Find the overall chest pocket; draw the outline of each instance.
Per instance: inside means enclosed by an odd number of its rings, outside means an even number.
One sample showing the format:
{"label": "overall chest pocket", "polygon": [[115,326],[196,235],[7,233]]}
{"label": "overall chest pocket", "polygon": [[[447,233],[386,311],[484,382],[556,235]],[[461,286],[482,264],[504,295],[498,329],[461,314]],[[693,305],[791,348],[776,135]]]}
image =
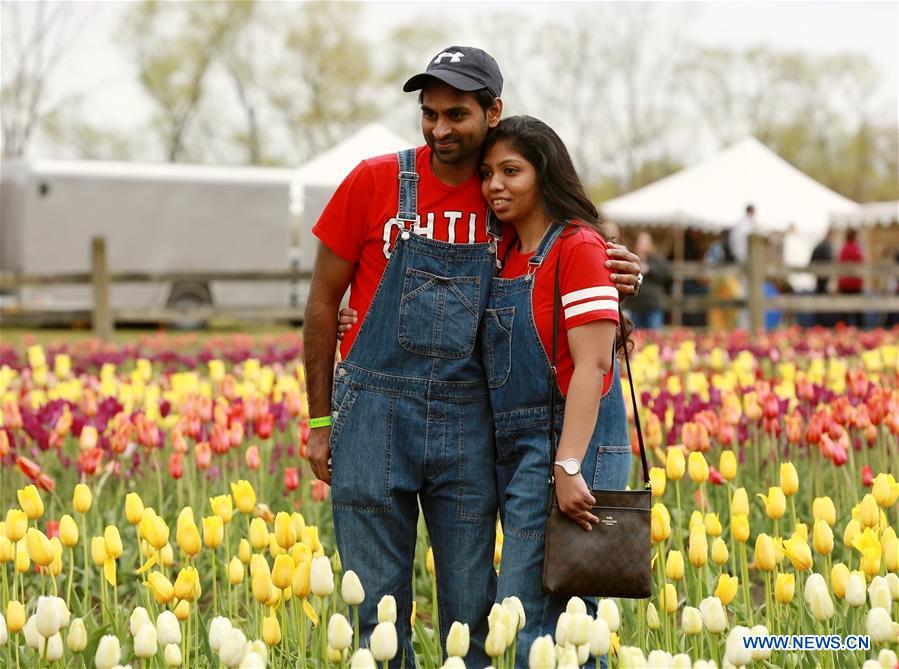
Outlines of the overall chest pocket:
{"label": "overall chest pocket", "polygon": [[397,335],[400,346],[413,353],[434,357],[458,359],[470,356],[474,348],[479,318],[480,296],[480,277],[443,277],[412,268],[407,268],[401,300]]}
{"label": "overall chest pocket", "polygon": [[482,331],[482,342],[484,361],[490,388],[498,388],[505,384],[509,377],[511,366],[512,329],[515,312],[515,306],[496,309],[486,309]]}

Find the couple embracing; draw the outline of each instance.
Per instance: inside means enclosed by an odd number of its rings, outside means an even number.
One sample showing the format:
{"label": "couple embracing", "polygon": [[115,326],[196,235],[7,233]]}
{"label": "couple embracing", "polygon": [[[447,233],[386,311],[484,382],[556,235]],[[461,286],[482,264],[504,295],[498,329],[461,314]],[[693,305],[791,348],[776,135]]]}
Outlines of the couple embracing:
{"label": "couple embracing", "polygon": [[[490,664],[484,652],[488,613],[493,603],[515,594],[522,602],[527,622],[519,637],[518,665],[525,666],[530,642],[553,629],[566,600],[542,593],[543,532],[551,471],[560,508],[588,532],[596,521],[590,488],[621,489],[627,484],[631,454],[615,349],[626,341],[627,326],[619,321],[618,296],[634,293],[641,280],[636,256],[603,238],[598,212],[586,194],[563,143],[549,126],[526,115],[501,120],[503,78],[493,57],[477,48],[452,46],[434,57],[424,72],[406,81],[404,91],[419,91],[424,146],[363,161],[342,183],[313,229],[320,241],[306,314],[304,338],[311,432],[307,453],[315,476],[331,484],[335,531],[342,564],[358,574],[368,594],[360,610],[363,636],[377,623],[376,605],[382,595],[395,596],[401,649],[393,664],[413,666],[411,636],[412,574],[420,505],[434,551],[442,648],[452,621],[468,623],[472,631],[470,666]],[[499,510],[506,539],[498,578],[493,566],[494,528]],[[339,327],[334,316],[348,287],[350,311],[341,312],[341,363],[332,365]],[[556,461],[549,462],[550,393],[555,394]]]}

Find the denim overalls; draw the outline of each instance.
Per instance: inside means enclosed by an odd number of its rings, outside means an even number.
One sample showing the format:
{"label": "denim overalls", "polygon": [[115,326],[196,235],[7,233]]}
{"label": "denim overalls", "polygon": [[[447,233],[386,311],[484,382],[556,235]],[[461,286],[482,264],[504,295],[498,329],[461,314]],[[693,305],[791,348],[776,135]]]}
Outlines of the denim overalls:
{"label": "denim overalls", "polygon": [[400,180],[397,226],[402,230],[350,353],[336,368],[332,400],[332,494],[334,525],[343,568],[356,571],[367,594],[360,610],[363,638],[368,636],[377,622],[377,603],[385,593],[396,597],[399,652],[391,666],[400,667],[405,649],[407,668],[414,666],[411,642],[412,573],[420,502],[434,551],[442,648],[453,620],[470,624],[471,646],[466,661],[479,668],[490,663],[484,652],[488,614],[496,593],[496,573],[493,567],[497,497],[492,419],[478,332],[496,265],[496,240],[501,232],[491,216],[487,217],[491,243],[457,244],[428,239],[411,231],[417,212],[417,179],[414,150],[399,152]]}
{"label": "denim overalls", "polygon": [[[548,486],[550,472],[548,426],[548,383],[550,363],[534,323],[532,297],[534,274],[565,227],[554,223],[549,229],[529,262],[528,274],[514,279],[494,278],[482,329],[483,351],[495,421],[499,492],[505,538],[499,576],[497,601],[514,594],[521,599],[526,613],[526,627],[520,632],[516,657],[516,667],[527,667],[529,648],[535,637],[554,633],[558,616],[565,610],[567,599],[543,594],[541,587]],[[590,489],[624,489],[629,475],[631,456],[625,407],[616,362],[611,389],[602,397],[596,426],[582,463],[582,474]],[[560,435],[564,416],[564,399],[556,383],[556,431]],[[588,606],[595,611],[595,602],[588,600]]]}

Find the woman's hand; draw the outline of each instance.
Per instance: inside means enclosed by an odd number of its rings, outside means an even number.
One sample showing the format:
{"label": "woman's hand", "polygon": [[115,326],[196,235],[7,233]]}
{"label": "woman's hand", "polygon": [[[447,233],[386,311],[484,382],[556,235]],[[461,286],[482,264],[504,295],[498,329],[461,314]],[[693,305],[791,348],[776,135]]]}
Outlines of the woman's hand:
{"label": "woman's hand", "polygon": [[556,490],[556,496],[559,504],[560,510],[587,531],[592,531],[592,525],[598,523],[598,519],[592,512],[592,508],[595,503],[595,499],[590,492],[582,476],[578,474],[573,476],[563,473],[558,473],[555,478]]}
{"label": "woman's hand", "polygon": [[338,320],[337,337],[339,341],[342,341],[345,333],[350,331],[357,320],[357,311],[348,307],[347,307],[340,310],[338,314]]}
{"label": "woman's hand", "polygon": [[623,245],[610,242],[606,245],[609,258],[606,263],[606,268],[612,271],[611,279],[615,284],[621,296],[633,295],[639,292],[638,281],[638,276],[641,272],[641,262],[639,257],[630,251]]}

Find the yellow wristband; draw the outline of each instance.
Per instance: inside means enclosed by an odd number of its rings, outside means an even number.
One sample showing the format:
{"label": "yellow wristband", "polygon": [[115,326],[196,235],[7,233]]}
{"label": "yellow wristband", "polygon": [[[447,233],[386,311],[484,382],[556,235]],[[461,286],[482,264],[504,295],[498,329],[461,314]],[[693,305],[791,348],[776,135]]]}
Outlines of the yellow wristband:
{"label": "yellow wristband", "polygon": [[310,418],[308,422],[310,428],[316,428],[327,427],[332,425],[332,416],[323,416],[325,417]]}

